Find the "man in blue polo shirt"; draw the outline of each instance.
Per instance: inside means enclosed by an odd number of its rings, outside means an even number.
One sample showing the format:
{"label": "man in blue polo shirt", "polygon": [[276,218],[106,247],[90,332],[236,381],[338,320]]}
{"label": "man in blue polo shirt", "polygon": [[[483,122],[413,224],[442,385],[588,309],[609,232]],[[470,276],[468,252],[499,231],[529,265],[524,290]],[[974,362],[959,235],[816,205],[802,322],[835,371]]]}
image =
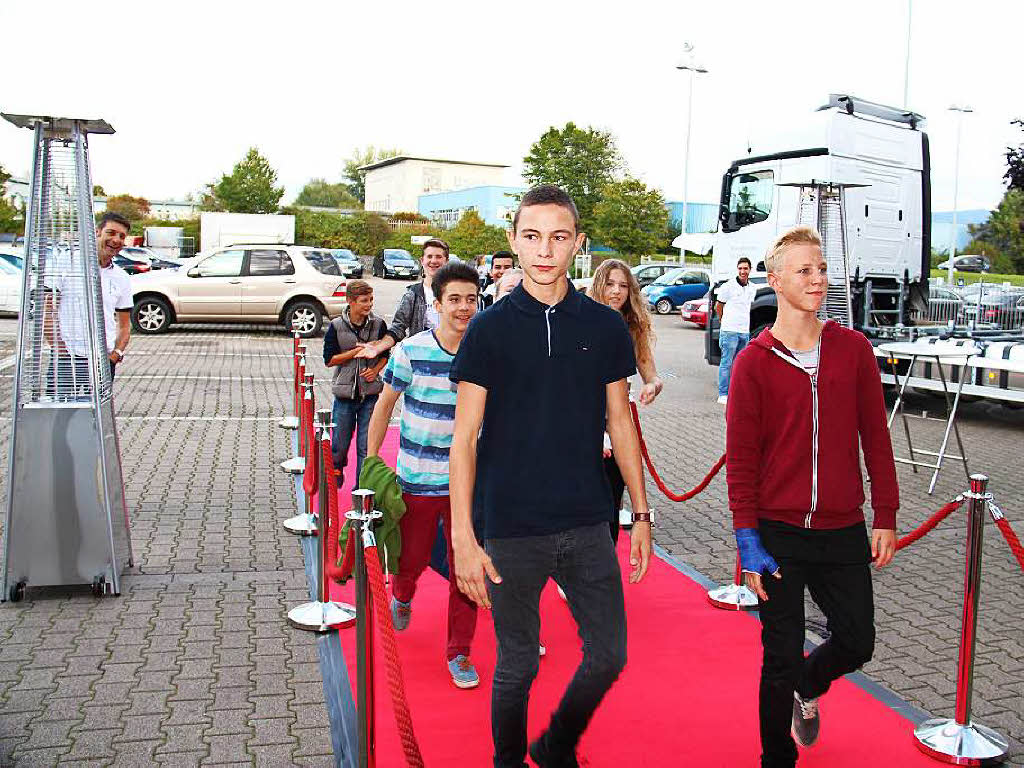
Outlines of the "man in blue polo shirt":
{"label": "man in blue polo shirt", "polygon": [[650,557],[651,531],[637,436],[629,413],[626,378],[636,371],[632,342],[621,315],[576,291],[566,277],[569,262],[583,242],[574,201],[560,188],[544,184],[524,194],[508,237],[524,271],[522,284],[471,322],[451,368],[450,378],[458,383],[455,431],[451,451],[450,483],[455,574],[459,588],[479,605],[491,609],[499,648],[492,689],[492,731],[495,768],[524,768],[527,749],[526,725],[529,690],[538,670],[539,598],[549,577],[563,589],[583,639],[583,660],[544,733],[529,747],[530,756],[538,766],[577,766],[575,748],[593,713],[626,664],[626,633],[621,574],[607,524],[614,506],[603,466],[603,434],[606,428],[635,510],[631,544],[631,584],[643,579]]}

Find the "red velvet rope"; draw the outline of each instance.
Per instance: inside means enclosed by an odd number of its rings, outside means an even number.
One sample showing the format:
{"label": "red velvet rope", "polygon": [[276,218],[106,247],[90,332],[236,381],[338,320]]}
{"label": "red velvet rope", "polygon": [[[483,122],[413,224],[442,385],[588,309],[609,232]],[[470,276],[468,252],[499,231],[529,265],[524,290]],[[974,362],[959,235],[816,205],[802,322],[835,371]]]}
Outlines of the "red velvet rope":
{"label": "red velvet rope", "polygon": [[379,635],[386,662],[386,670],[396,723],[407,765],[411,768],[423,768],[424,762],[414,733],[411,715],[405,691],[403,674],[393,625],[381,566],[376,547],[368,547],[365,551],[365,558],[374,610],[378,619],[375,623],[379,629]]}
{"label": "red velvet rope", "polygon": [[[325,564],[325,570],[329,579],[340,581],[346,574],[345,569],[337,564],[338,557],[339,535],[345,530],[340,520],[337,481],[334,470],[333,457],[330,448],[330,441],[326,438],[321,449],[324,457],[328,500],[328,523],[326,532],[329,537],[327,544],[327,560]],[[321,530],[318,535],[325,535]],[[347,572],[352,572],[350,567]]]}
{"label": "red velvet rope", "polygon": [[318,484],[319,442],[314,438],[313,419],[313,404],[312,399],[308,400],[304,399],[303,403],[305,408],[304,414],[306,439],[305,467],[303,477],[303,489],[307,496],[311,497],[318,492]]}
{"label": "red velvet rope", "polygon": [[651,477],[665,496],[674,501],[679,502],[685,501],[695,496],[704,490],[724,465],[726,460],[726,454],[723,454],[702,481],[691,490],[681,494],[674,493],[664,483],[657,472],[650,458],[643,435],[636,404],[631,401],[630,406],[633,420],[636,430],[641,452]]}
{"label": "red velvet rope", "polygon": [[1022,570],[1024,570],[1024,547],[1010,525],[1009,521],[1005,517],[1001,517],[994,520],[997,526],[1003,535],[1013,554],[1017,560]]}
{"label": "red velvet rope", "polygon": [[955,499],[938,510],[913,531],[905,536],[899,539],[896,546],[897,551],[902,549],[908,546],[924,536],[932,530],[943,520],[953,512],[960,508],[964,503],[962,499]]}

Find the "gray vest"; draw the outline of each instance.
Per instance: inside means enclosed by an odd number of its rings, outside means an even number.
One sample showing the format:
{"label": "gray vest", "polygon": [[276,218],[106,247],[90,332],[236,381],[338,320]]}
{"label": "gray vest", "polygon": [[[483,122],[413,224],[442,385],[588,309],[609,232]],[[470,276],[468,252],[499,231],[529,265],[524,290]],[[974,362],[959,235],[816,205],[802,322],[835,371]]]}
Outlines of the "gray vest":
{"label": "gray vest", "polygon": [[[369,383],[358,375],[368,367],[372,367],[380,358],[369,360],[362,358],[356,358],[338,366],[334,366],[332,372],[332,391],[335,397],[342,399],[355,399],[377,394],[382,391],[383,383],[379,377]],[[350,323],[347,308],[343,314],[330,322],[335,330],[341,352],[351,350],[360,342],[365,343],[379,339],[382,334],[383,320],[371,313],[358,334]]]}

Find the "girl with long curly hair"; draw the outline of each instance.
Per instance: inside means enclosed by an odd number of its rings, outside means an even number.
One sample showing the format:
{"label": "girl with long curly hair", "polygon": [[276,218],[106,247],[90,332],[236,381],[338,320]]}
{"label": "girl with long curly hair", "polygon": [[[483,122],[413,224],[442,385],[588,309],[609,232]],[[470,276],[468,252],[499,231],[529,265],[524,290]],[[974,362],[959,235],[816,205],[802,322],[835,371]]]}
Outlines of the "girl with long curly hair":
{"label": "girl with long curly hair", "polygon": [[[658,377],[653,355],[654,335],[647,303],[641,295],[638,282],[626,263],[618,259],[607,259],[600,264],[594,274],[593,281],[588,293],[591,298],[620,312],[623,316],[633,342],[638,370],[643,383],[636,399],[642,405],[650,405],[662,391],[663,381]],[[606,440],[604,466],[613,494],[614,516],[611,522],[612,538],[617,539],[619,527],[619,512],[621,508],[625,484],[616,462],[611,454],[610,442]]]}

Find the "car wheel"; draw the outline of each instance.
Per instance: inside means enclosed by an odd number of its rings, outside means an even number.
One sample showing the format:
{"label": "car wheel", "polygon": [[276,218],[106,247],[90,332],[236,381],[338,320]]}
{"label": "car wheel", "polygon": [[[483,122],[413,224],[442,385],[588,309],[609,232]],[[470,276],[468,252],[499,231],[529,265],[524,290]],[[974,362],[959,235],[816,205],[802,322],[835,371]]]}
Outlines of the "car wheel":
{"label": "car wheel", "polygon": [[673,306],[672,302],[666,298],[662,298],[656,302],[655,309],[658,314],[664,315],[672,313]]}
{"label": "car wheel", "polygon": [[317,304],[307,301],[298,301],[290,306],[285,315],[285,326],[290,330],[297,331],[302,337],[307,338],[318,335],[322,326],[322,310]]}
{"label": "car wheel", "polygon": [[157,334],[165,332],[169,327],[171,319],[171,311],[166,301],[160,298],[148,297],[136,302],[132,310],[131,319],[133,328],[137,331],[144,334]]}

